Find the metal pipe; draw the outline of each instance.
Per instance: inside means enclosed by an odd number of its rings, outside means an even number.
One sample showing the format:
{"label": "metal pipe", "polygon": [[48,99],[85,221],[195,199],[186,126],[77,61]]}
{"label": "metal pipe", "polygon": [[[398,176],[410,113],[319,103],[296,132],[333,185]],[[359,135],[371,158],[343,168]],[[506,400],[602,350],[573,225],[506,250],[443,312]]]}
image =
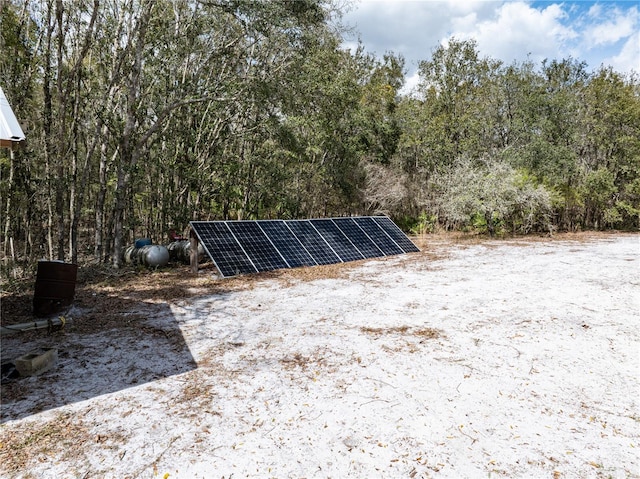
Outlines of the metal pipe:
{"label": "metal pipe", "polygon": [[47,328],[55,328],[60,329],[64,328],[65,324],[71,320],[60,315],[59,317],[12,325],[8,325],[0,327],[0,335],[9,335],[17,333]]}

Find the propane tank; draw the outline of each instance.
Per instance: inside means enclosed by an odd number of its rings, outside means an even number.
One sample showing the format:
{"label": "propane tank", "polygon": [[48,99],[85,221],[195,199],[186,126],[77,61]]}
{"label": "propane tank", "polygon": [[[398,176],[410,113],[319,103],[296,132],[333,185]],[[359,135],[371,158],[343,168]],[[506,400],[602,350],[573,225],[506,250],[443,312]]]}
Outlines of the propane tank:
{"label": "propane tank", "polygon": [[148,244],[138,248],[131,246],[126,249],[124,256],[125,262],[135,264],[142,264],[146,266],[154,268],[166,266],[169,261],[169,251],[165,246]]}
{"label": "propane tank", "polygon": [[139,249],[139,261],[149,267],[162,267],[167,265],[169,261],[169,253],[166,247],[161,245],[146,245]]}
{"label": "propane tank", "polygon": [[[189,240],[181,240],[179,241],[175,241],[169,244],[167,248],[169,252],[170,258],[172,261],[176,261],[188,264],[190,263],[190,259],[191,245]],[[198,246],[198,262],[202,262],[205,255],[204,248],[201,243]]]}
{"label": "propane tank", "polygon": [[127,263],[132,264],[136,262],[136,256],[135,252],[137,251],[137,247],[136,249],[135,246],[130,246],[125,249],[124,255],[124,259],[125,263]]}

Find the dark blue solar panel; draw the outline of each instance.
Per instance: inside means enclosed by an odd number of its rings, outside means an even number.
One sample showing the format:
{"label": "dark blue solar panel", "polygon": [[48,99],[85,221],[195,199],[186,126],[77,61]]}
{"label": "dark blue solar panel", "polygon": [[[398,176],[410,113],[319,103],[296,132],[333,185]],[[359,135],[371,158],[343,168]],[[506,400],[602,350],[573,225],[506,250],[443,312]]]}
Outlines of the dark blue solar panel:
{"label": "dark blue solar panel", "polygon": [[258,271],[269,271],[277,269],[281,269],[289,267],[278,251],[274,246],[255,221],[228,221],[227,225],[234,235]]}
{"label": "dark blue solar panel", "polygon": [[377,246],[381,250],[387,255],[403,254],[404,252],[378,225],[371,217],[358,217],[353,218],[355,222]]}
{"label": "dark blue solar panel", "polygon": [[227,277],[240,274],[255,273],[256,269],[240,246],[231,232],[224,222],[191,222],[191,226],[198,237],[203,246],[223,277]]}
{"label": "dark blue solar panel", "polygon": [[331,264],[381,256],[420,251],[388,217],[354,217],[346,218],[299,220],[288,220],[191,222],[192,229],[223,277],[291,267]]}
{"label": "dark blue solar panel", "polygon": [[399,228],[395,223],[385,216],[373,217],[374,221],[396,242],[405,253],[414,252],[418,252],[420,251]]}
{"label": "dark blue solar panel", "polygon": [[340,258],[344,262],[359,260],[365,258],[342,232],[331,219],[311,219],[311,223]]}
{"label": "dark blue solar panel", "polygon": [[297,238],[288,228],[283,220],[266,220],[257,222],[260,227],[278,250],[290,267],[313,266],[317,264]]}
{"label": "dark blue solar panel", "polygon": [[287,220],[285,223],[313,258],[319,265],[333,264],[340,263],[341,259],[334,252],[329,245],[310,223],[309,221],[303,220]]}
{"label": "dark blue solar panel", "polygon": [[352,218],[344,218],[334,218],[333,221],[338,227],[350,240],[362,254],[366,258],[380,257],[385,255],[355,222]]}

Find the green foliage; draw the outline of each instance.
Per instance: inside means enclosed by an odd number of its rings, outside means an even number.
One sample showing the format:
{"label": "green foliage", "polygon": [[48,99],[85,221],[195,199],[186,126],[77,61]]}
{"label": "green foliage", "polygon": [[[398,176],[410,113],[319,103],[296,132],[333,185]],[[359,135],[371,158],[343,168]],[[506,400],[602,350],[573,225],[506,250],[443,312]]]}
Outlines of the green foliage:
{"label": "green foliage", "polygon": [[[535,228],[551,227],[562,229],[616,227],[637,227],[638,196],[629,188],[640,175],[640,95],[637,75],[625,78],[607,68],[588,74],[584,63],[571,59],[545,61],[537,70],[531,62],[508,65],[480,57],[474,42],[454,40],[435,49],[431,59],[420,64],[421,83],[417,97],[403,99],[397,111],[402,133],[392,163],[410,179],[409,188],[419,209],[437,214],[445,227],[472,227],[489,232],[502,228],[522,232]],[[519,180],[499,169],[497,178],[492,178],[482,161],[472,162],[474,158],[494,158],[524,176]],[[532,205],[506,213],[500,205],[524,204]],[[495,207],[488,207],[486,191],[496,191]],[[528,192],[529,199],[514,202],[513,198]],[[457,178],[464,187],[451,184],[452,178]]]}
{"label": "green foliage", "polygon": [[441,221],[450,227],[461,228],[470,228],[493,235],[505,232],[516,233],[526,233],[532,230],[548,229],[550,227],[549,216],[551,205],[551,196],[544,186],[533,183],[526,173],[522,174],[502,160],[490,159],[475,161],[466,158],[460,160],[448,171],[433,178],[432,187],[438,190],[436,210]]}
{"label": "green foliage", "polygon": [[0,77],[12,79],[2,85],[27,134],[28,144],[11,158],[4,152],[0,157],[3,227],[2,252],[26,263],[36,257],[71,257],[94,246],[96,258],[104,262],[137,235],[163,241],[169,228],[183,232],[191,219],[327,216],[385,212],[415,233],[447,228],[464,228],[495,234],[562,228],[640,228],[640,85],[637,76],[624,76],[606,67],[589,74],[581,61],[570,59],[505,64],[480,55],[475,42],[454,39],[437,47],[419,66],[420,84],[413,96],[400,96],[405,74],[403,58],[390,51],[379,59],[360,48],[353,52],[346,51],[335,25],[336,3],[319,0],[217,0],[213,1],[33,2],[13,0],[0,7]]}
{"label": "green foliage", "polygon": [[405,217],[402,221],[397,221],[398,225],[404,230],[409,232],[414,235],[418,235],[437,232],[438,226],[438,218],[436,215],[423,212],[416,218]]}

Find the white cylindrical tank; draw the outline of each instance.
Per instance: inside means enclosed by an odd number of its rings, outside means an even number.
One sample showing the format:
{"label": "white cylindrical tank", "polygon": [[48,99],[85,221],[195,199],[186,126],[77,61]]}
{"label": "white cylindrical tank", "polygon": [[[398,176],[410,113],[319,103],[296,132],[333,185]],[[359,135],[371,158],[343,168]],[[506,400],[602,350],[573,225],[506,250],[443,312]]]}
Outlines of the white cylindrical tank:
{"label": "white cylindrical tank", "polygon": [[[176,261],[188,264],[190,263],[190,258],[191,246],[189,240],[181,240],[170,243],[168,246],[169,253],[171,261]],[[198,262],[202,262],[204,258],[205,254],[204,248],[202,244],[198,244]]]}
{"label": "white cylindrical tank", "polygon": [[150,267],[159,267],[166,266],[169,261],[169,253],[166,247],[161,245],[146,245],[138,250],[138,261],[143,264]]}
{"label": "white cylindrical tank", "polygon": [[165,246],[159,245],[145,245],[140,248],[136,248],[133,246],[126,248],[124,256],[125,262],[136,264],[142,264],[154,268],[166,266],[169,261],[169,251]]}

